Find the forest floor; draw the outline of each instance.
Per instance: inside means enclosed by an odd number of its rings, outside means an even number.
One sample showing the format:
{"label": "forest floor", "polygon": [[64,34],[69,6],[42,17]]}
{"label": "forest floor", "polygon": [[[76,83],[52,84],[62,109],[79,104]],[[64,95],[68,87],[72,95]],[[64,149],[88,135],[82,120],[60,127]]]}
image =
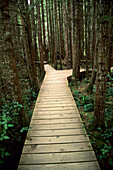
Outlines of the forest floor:
{"label": "forest floor", "polygon": [[[28,126],[26,127],[21,128],[20,125],[18,118],[18,113],[21,107],[22,107],[18,102],[14,101],[13,101],[11,96],[7,95],[5,99],[5,97],[1,97],[2,107],[0,110],[0,122],[1,126],[0,133],[0,169],[2,170],[6,170],[10,169],[12,170],[16,170],[18,165],[21,154],[24,144],[28,128]],[[33,90],[34,89],[27,89],[27,93],[23,95],[24,107],[25,110],[28,118],[29,120],[28,125],[34,108],[37,95]]]}
{"label": "forest floor", "polygon": [[95,87],[92,94],[87,93],[87,88],[89,83],[88,83],[87,79],[82,80],[81,82],[79,81],[75,84],[71,85],[73,84],[69,83],[70,87],[71,87],[72,93],[78,108],[84,124],[84,128],[85,127],[91,142],[97,158],[99,163],[102,170],[112,170],[113,168],[113,126],[112,122],[113,118],[112,119],[113,107],[113,81],[112,77],[111,80],[108,84],[106,92],[106,100],[105,119],[105,128],[104,130],[99,127],[98,128],[95,132],[93,124],[94,109],[94,105]]}

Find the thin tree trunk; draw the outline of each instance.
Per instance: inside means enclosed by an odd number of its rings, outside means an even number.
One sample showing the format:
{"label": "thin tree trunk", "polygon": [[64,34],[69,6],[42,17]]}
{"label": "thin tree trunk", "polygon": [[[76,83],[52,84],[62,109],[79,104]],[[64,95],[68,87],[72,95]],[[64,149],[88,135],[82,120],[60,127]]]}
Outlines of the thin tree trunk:
{"label": "thin tree trunk", "polygon": [[43,50],[42,46],[43,48],[42,43],[42,34],[41,23],[40,10],[40,5],[38,1],[37,6],[38,20],[38,35],[39,47],[40,55],[40,59],[41,63],[40,68],[41,73],[40,74],[40,78],[42,79],[44,75],[44,59],[43,54]]}
{"label": "thin tree trunk", "polygon": [[66,9],[66,5],[65,0],[64,1],[63,5],[64,17],[64,27],[65,41],[65,45],[66,57],[65,57],[67,68],[69,68],[69,62],[68,49],[68,32],[67,23],[67,19],[66,15],[67,17]]}
{"label": "thin tree trunk", "polygon": [[44,13],[43,0],[41,0],[42,14],[42,18],[43,32],[43,38],[44,46],[45,60],[48,61],[48,59],[46,47],[46,40],[45,27],[45,20]]}
{"label": "thin tree trunk", "polygon": [[72,42],[73,49],[72,47],[73,51],[73,68],[72,79],[72,83],[75,83],[76,81],[76,56],[77,58],[76,49],[76,44],[77,46],[76,42],[77,44],[76,39],[76,34],[75,36],[76,30],[76,16],[77,18],[76,14],[77,16],[76,11],[77,11],[76,8],[76,0],[73,0],[73,42],[72,40],[73,44]]}
{"label": "thin tree trunk", "polygon": [[57,4],[56,0],[54,2],[54,6],[55,20],[55,45],[54,58],[54,66],[56,70],[57,68]]}
{"label": "thin tree trunk", "polygon": [[[51,56],[50,61],[53,65],[54,61],[54,50],[55,46],[54,41],[54,27],[53,14],[53,1],[51,2],[52,4],[51,3],[52,7],[52,15],[51,13],[50,2],[49,5],[49,18],[50,32],[50,36],[51,42],[50,40],[51,46],[50,45],[51,48]],[[53,26],[52,24],[53,22]]]}
{"label": "thin tree trunk", "polygon": [[48,39],[48,43],[50,55],[50,61],[52,57],[51,50],[51,46],[50,39],[49,26],[49,22],[48,9],[48,5],[47,0],[46,1],[46,8],[47,20],[47,27]]}
{"label": "thin tree trunk", "polygon": [[33,37],[32,41],[33,41],[34,52],[34,56],[35,62],[36,63],[38,59],[38,50],[37,46],[36,33],[36,28],[35,19],[34,12],[35,14],[34,5],[34,0],[30,0],[30,2],[33,7],[31,13],[32,29],[33,34],[32,38]]}
{"label": "thin tree trunk", "polygon": [[80,74],[80,65],[81,51],[81,36],[80,25],[81,27],[80,22],[81,18],[80,13],[80,7],[78,1],[77,4],[77,15],[76,30],[76,35],[77,49],[76,64],[76,79],[79,80]]}
{"label": "thin tree trunk", "polygon": [[97,13],[96,6],[96,2],[93,2],[94,9],[93,14],[93,24],[92,29],[93,33],[92,40],[92,46],[91,50],[92,54],[92,63],[93,69],[92,70],[91,79],[89,85],[87,89],[88,92],[92,93],[94,84],[95,84],[97,69],[97,57],[96,42],[96,31],[95,33],[96,29],[95,26],[96,28],[96,21]]}
{"label": "thin tree trunk", "polygon": [[67,6],[68,4],[67,8],[68,6],[68,18],[69,32],[69,43],[68,41],[69,45],[70,57],[70,65],[72,69],[73,61],[72,48],[72,20],[71,15],[72,17],[71,13],[72,15],[72,8],[71,1],[69,0],[68,1]]}

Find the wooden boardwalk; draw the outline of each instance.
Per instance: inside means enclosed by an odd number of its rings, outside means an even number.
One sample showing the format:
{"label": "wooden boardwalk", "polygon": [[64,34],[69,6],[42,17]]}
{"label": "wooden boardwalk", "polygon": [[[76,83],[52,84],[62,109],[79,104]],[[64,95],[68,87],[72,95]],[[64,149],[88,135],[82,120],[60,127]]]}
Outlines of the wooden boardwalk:
{"label": "wooden boardwalk", "polygon": [[49,65],[45,65],[46,74],[42,85],[38,97],[35,107],[30,125],[31,128],[29,129],[23,150],[18,168],[18,170],[85,170],[98,170],[100,169],[96,158],[88,137],[84,128],[78,111],[70,90],[68,86],[67,77],[72,74],[72,70],[57,71]]}

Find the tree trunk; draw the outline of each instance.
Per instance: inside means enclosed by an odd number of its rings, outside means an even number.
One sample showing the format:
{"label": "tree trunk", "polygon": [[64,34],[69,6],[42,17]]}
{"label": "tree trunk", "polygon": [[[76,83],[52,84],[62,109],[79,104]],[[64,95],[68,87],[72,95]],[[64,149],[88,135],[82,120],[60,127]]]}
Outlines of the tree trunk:
{"label": "tree trunk", "polygon": [[69,51],[70,57],[70,65],[72,69],[73,61],[72,48],[72,17],[71,19],[72,15],[71,16],[72,12],[72,5],[70,0],[68,0],[67,6],[68,4],[67,8],[68,6],[68,18],[69,32],[69,43],[68,41],[69,45],[69,50],[70,52]]}
{"label": "tree trunk", "polygon": [[57,4],[56,0],[54,2],[54,6],[55,20],[55,45],[54,58],[54,66],[56,70],[57,68],[57,30],[58,32],[57,27]]}
{"label": "tree trunk", "polygon": [[93,12],[93,20],[92,33],[93,31],[92,39],[92,43],[91,54],[92,58],[91,56],[92,60],[91,58],[92,69],[93,67],[91,77],[89,85],[87,89],[88,92],[92,93],[94,84],[95,84],[97,69],[97,54],[96,45],[97,47],[96,40],[96,29],[95,31],[96,27],[95,29],[96,25],[97,12],[96,7],[96,2],[93,2],[93,9],[94,7]]}
{"label": "tree trunk", "polygon": [[42,39],[42,34],[41,23],[40,10],[40,4],[38,1],[37,5],[37,9],[38,19],[38,38],[39,44],[40,58],[41,63],[40,68],[40,78],[42,79],[44,75],[44,61],[43,52]]}
{"label": "tree trunk", "polygon": [[[16,55],[14,50],[14,46],[11,32],[11,27],[9,23],[10,22],[10,18],[11,18],[9,14],[9,1],[7,0],[6,1],[2,0],[2,12],[1,10],[2,17],[4,21],[5,35],[6,35],[5,37],[5,41],[7,44],[8,55],[9,53],[10,55],[12,66],[13,74],[13,78],[14,92],[17,97],[17,101],[23,106],[23,104],[21,92],[19,81],[17,70],[16,61]],[[28,125],[28,123],[25,113],[24,108],[22,107],[19,113],[20,118],[21,122],[21,126],[23,127]]]}
{"label": "tree trunk", "polygon": [[81,26],[80,23],[81,18],[80,13],[80,7],[78,1],[77,4],[77,15],[76,30],[76,35],[77,49],[76,64],[76,79],[79,80],[80,74],[80,65],[81,51],[81,33],[80,29],[81,31],[80,26]]}
{"label": "tree trunk", "polygon": [[31,21],[32,25],[31,23],[32,27],[32,36],[33,34],[32,39],[34,51],[34,56],[35,64],[37,62],[38,58],[38,51],[37,44],[36,35],[37,37],[36,32],[36,28],[35,19],[34,12],[35,14],[34,5],[34,0],[30,0],[30,4],[33,6],[31,12]]}
{"label": "tree trunk", "polygon": [[50,55],[50,61],[52,57],[51,50],[50,36],[49,27],[49,22],[48,9],[48,5],[47,0],[46,1],[46,7],[47,21],[47,28],[48,40],[48,44]]}
{"label": "tree trunk", "polygon": [[[50,61],[53,65],[54,61],[54,50],[55,46],[54,41],[54,27],[53,14],[53,1],[51,2],[52,8],[52,15],[51,12],[50,2],[49,5],[49,18],[50,32],[50,36],[51,42],[50,40],[51,46],[51,56]],[[52,24],[53,22],[53,26]]]}
{"label": "tree trunk", "polygon": [[19,0],[19,4],[20,8],[22,11],[21,11],[21,15],[20,18],[21,16],[22,31],[22,38],[23,44],[24,48],[23,46],[24,50],[24,54],[26,63],[26,68],[28,73],[29,81],[31,88],[33,85],[33,79],[32,74],[33,76],[31,62],[30,63],[30,58],[29,49],[27,36],[25,27],[26,27],[25,13],[23,11],[25,11],[25,7],[22,1],[20,0]]}
{"label": "tree trunk", "polygon": [[105,66],[105,59],[104,52],[103,41],[102,38],[98,47],[98,57],[97,72],[96,88],[95,103],[95,107],[94,118],[94,122],[95,128],[101,127],[102,129],[104,126],[104,122],[105,114],[104,116],[105,108],[105,101],[106,85],[106,81]]}
{"label": "tree trunk", "polygon": [[[34,57],[34,53],[32,39],[31,27],[30,18],[28,14],[26,18],[27,20],[26,25],[25,29],[26,27],[27,36],[28,40],[29,52],[30,56],[30,60],[32,68],[32,71],[33,83],[35,90],[35,92],[38,92],[39,90],[39,86],[37,76],[37,71]],[[25,0],[26,6],[26,10],[28,10],[28,2],[29,1]]]}
{"label": "tree trunk", "polygon": [[[59,25],[60,29],[59,36],[59,53],[60,57],[59,55],[60,61],[60,68],[62,71],[62,62],[63,52],[62,45],[63,47],[62,42],[63,44],[62,37],[63,39],[62,34],[62,27],[61,23],[62,25],[61,20],[61,15],[60,6],[60,2],[58,2],[59,18]],[[62,57],[61,58],[61,56],[62,56]]]}
{"label": "tree trunk", "polygon": [[72,44],[73,48],[72,46],[73,52],[72,50],[73,56],[73,68],[72,79],[72,83],[75,83],[76,81],[76,61],[77,53],[76,55],[77,50],[76,49],[77,45],[76,38],[76,21],[77,15],[76,10],[77,12],[76,7],[76,0],[73,0],[73,34],[72,38],[73,38],[72,42],[74,42]]}
{"label": "tree trunk", "polygon": [[65,47],[66,57],[65,57],[67,68],[69,68],[69,62],[68,49],[68,30],[67,23],[67,19],[66,15],[67,17],[66,9],[66,5],[65,0],[64,1],[63,5],[64,17],[64,27],[65,41]]}
{"label": "tree trunk", "polygon": [[43,0],[41,0],[42,14],[42,18],[43,32],[43,37],[44,47],[44,51],[45,57],[44,58],[47,62],[48,60],[48,59],[46,47],[46,40],[45,27],[45,20],[44,13]]}

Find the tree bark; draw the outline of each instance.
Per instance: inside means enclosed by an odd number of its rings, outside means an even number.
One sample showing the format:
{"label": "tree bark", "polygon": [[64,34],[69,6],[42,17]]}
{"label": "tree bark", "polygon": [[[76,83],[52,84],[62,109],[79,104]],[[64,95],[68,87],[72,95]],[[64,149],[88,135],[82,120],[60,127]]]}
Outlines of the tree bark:
{"label": "tree bark", "polygon": [[42,18],[43,32],[43,39],[44,47],[44,51],[45,57],[44,58],[47,62],[48,60],[48,59],[46,47],[46,40],[45,27],[45,20],[44,13],[43,0],[41,0],[42,14]]}
{"label": "tree bark", "polygon": [[95,128],[101,127],[103,130],[104,125],[104,121],[105,117],[104,113],[105,111],[105,101],[106,85],[106,80],[105,65],[105,59],[104,52],[103,41],[101,38],[101,40],[98,47],[98,57],[97,72],[96,88],[95,103],[95,107],[94,118],[94,122]]}
{"label": "tree bark", "polygon": [[41,22],[40,10],[40,6],[39,1],[36,6],[37,6],[37,10],[38,20],[38,38],[39,44],[40,58],[41,63],[40,68],[40,78],[42,79],[44,75],[44,63],[43,50],[42,39],[42,35]]}
{"label": "tree bark", "polygon": [[34,56],[35,64],[38,60],[38,53],[37,42],[36,35],[37,37],[36,33],[36,29],[35,18],[34,12],[35,14],[34,5],[34,0],[30,0],[30,4],[33,6],[31,12],[31,21],[32,25],[31,23],[32,27],[32,39],[34,51]]}
{"label": "tree bark", "polygon": [[[33,82],[34,88],[36,93],[38,93],[39,89],[39,85],[37,77],[37,71],[35,62],[33,46],[32,38],[31,27],[30,18],[28,14],[26,18],[27,20],[26,25],[25,29],[26,27],[27,36],[28,40],[29,52],[30,56],[30,60],[32,68],[32,72]],[[25,0],[26,8],[27,12],[28,10],[28,2],[29,1]]]}
{"label": "tree bark", "polygon": [[[16,56],[14,48],[14,45],[11,32],[11,27],[9,23],[10,23],[9,5],[9,1],[7,0],[6,1],[2,0],[2,5],[1,9],[2,9],[1,11],[2,17],[4,21],[5,35],[5,42],[6,42],[8,46],[7,47],[8,53],[10,56],[12,64],[13,76],[13,82],[14,88],[14,92],[17,97],[17,101],[23,106],[23,104],[21,92],[19,81],[17,69],[16,62]],[[22,107],[19,113],[20,118],[21,122],[21,126],[23,127],[28,125],[27,116],[26,118],[25,112],[23,107]]]}
{"label": "tree bark", "polygon": [[49,17],[48,13],[49,15],[48,9],[48,5],[47,0],[46,1],[46,7],[47,21],[47,28],[48,40],[48,44],[50,55],[50,61],[52,57],[51,50],[50,36],[49,23]]}
{"label": "tree bark", "polygon": [[64,17],[64,27],[65,41],[65,47],[66,57],[65,57],[67,68],[69,68],[69,62],[68,49],[68,28],[67,23],[67,19],[66,15],[67,17],[66,9],[66,5],[65,0],[64,1],[63,5]]}

